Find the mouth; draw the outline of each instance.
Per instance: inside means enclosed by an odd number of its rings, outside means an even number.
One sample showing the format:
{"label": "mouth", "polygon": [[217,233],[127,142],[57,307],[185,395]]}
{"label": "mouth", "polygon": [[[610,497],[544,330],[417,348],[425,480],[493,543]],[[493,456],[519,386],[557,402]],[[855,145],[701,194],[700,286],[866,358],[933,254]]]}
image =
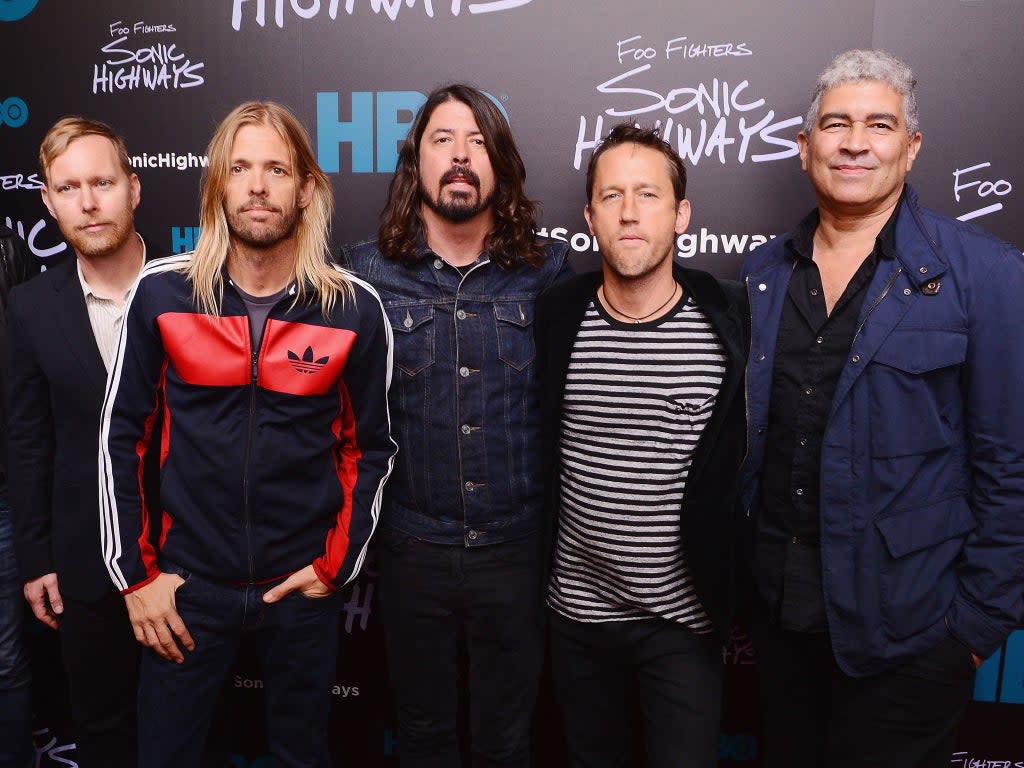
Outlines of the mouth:
{"label": "mouth", "polygon": [[833,165],[832,169],[842,173],[855,174],[865,173],[873,169],[866,166],[855,164],[843,163]]}
{"label": "mouth", "polygon": [[109,226],[109,222],[96,222],[78,226],[79,231],[87,233],[92,233],[99,232]]}
{"label": "mouth", "polygon": [[282,212],[280,208],[269,203],[267,200],[258,198],[251,198],[248,202],[239,209],[239,213],[254,213],[259,214],[278,213]]}
{"label": "mouth", "polygon": [[479,177],[472,171],[468,169],[452,169],[445,173],[440,180],[441,186],[457,185],[466,186],[474,189],[478,189],[480,184]]}

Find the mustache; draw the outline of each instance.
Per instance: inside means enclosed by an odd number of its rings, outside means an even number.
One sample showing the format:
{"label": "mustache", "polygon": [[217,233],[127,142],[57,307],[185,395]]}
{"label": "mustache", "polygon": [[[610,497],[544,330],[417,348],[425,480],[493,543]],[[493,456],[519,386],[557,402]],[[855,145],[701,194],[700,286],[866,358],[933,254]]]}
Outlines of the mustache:
{"label": "mustache", "polygon": [[452,182],[462,180],[469,181],[478,191],[480,187],[480,180],[478,175],[471,169],[462,167],[455,167],[444,173],[440,180],[440,185],[443,186]]}
{"label": "mustache", "polygon": [[239,213],[247,211],[254,208],[262,208],[279,214],[282,210],[281,208],[272,204],[265,198],[251,197],[245,204],[239,207],[238,211]]}

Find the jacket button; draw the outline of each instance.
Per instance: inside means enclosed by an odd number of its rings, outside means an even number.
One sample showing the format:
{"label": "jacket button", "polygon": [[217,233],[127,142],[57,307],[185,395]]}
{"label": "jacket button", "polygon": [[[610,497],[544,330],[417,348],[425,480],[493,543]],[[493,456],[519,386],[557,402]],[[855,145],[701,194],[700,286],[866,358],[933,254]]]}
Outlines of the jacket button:
{"label": "jacket button", "polygon": [[765,360],[766,357],[764,353],[760,353],[757,357],[757,361],[761,361]]}
{"label": "jacket button", "polygon": [[465,310],[459,309],[456,313],[456,317],[461,320],[463,320],[467,317]]}
{"label": "jacket button", "polygon": [[433,267],[438,270],[442,269],[443,263],[442,259],[438,258],[436,258],[433,263]]}
{"label": "jacket button", "polygon": [[476,530],[472,530],[468,532],[467,537],[470,541],[474,541],[478,538],[480,534]]}
{"label": "jacket button", "polygon": [[459,372],[460,376],[464,377],[468,377],[470,375],[470,371],[468,367],[464,366],[460,367]]}
{"label": "jacket button", "polygon": [[768,289],[767,288],[766,284],[762,283],[761,282],[758,286],[758,290],[762,292],[766,291]]}
{"label": "jacket button", "polygon": [[860,359],[861,359],[860,356],[855,354],[851,358],[851,360],[854,364],[859,363]]}
{"label": "jacket button", "polygon": [[918,269],[921,274],[925,274],[928,272],[928,268],[926,266],[922,266]]}
{"label": "jacket button", "polygon": [[466,424],[462,424],[464,425],[461,425],[460,430],[464,435],[468,435],[471,433],[471,429],[470,425]]}
{"label": "jacket button", "polygon": [[473,491],[477,485],[471,481],[467,481],[464,485],[465,489],[468,491]]}
{"label": "jacket button", "polygon": [[911,295],[912,292],[910,288],[904,288],[903,293],[907,296]]}

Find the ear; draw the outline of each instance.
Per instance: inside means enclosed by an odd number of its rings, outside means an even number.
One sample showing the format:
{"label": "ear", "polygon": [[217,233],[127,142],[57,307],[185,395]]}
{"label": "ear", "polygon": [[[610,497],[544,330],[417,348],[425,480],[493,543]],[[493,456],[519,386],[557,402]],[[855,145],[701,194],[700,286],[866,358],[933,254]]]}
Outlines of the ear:
{"label": "ear", "polygon": [[309,205],[312,199],[315,183],[312,174],[307,174],[303,180],[299,188],[297,198],[297,204],[298,208],[303,209]]}
{"label": "ear", "polygon": [[132,209],[134,212],[141,200],[141,184],[137,175],[133,173],[129,178]]}
{"label": "ear", "polygon": [[55,220],[57,217],[49,197],[49,192],[48,185],[44,185],[40,191],[41,197],[44,204],[51,215]]}
{"label": "ear", "polygon": [[678,202],[675,223],[675,233],[678,235],[683,233],[688,226],[691,214],[691,207],[688,199],[684,199]]}
{"label": "ear", "polygon": [[906,171],[909,173],[919,151],[922,143],[922,134],[918,131],[909,141]]}
{"label": "ear", "polygon": [[591,218],[591,211],[590,206],[588,203],[584,208],[583,213],[589,229],[591,235],[594,236],[594,230]]}
{"label": "ear", "polygon": [[800,131],[797,136],[797,141],[802,170],[806,172],[808,168],[809,137],[804,131]]}

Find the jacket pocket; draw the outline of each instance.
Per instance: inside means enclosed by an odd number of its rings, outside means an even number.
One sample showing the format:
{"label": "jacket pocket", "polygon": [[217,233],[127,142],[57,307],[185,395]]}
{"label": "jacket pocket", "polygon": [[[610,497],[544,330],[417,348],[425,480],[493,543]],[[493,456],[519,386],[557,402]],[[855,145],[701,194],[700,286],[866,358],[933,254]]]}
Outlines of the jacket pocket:
{"label": "jacket pocket", "polygon": [[967,336],[963,332],[926,329],[896,329],[877,351],[867,372],[870,383],[871,431],[871,453],[876,458],[907,456],[926,453],[950,447],[960,426],[962,402],[959,374],[967,352]]}
{"label": "jacket pocket", "polygon": [[534,306],[532,301],[507,301],[493,304],[496,325],[498,344],[498,358],[520,372],[534,360],[535,348],[533,326]]}
{"label": "jacket pocket", "polygon": [[385,308],[394,335],[394,367],[413,377],[434,363],[434,308],[430,305],[416,305],[392,305]]}
{"label": "jacket pocket", "polygon": [[[956,565],[965,537],[977,525],[964,496],[955,496],[923,506],[891,513],[875,520],[875,524],[884,544],[884,550],[879,552],[879,566],[883,621],[893,639],[905,638],[923,630],[941,619],[953,598],[957,586]],[[871,568],[871,562],[864,562],[862,567]]]}

